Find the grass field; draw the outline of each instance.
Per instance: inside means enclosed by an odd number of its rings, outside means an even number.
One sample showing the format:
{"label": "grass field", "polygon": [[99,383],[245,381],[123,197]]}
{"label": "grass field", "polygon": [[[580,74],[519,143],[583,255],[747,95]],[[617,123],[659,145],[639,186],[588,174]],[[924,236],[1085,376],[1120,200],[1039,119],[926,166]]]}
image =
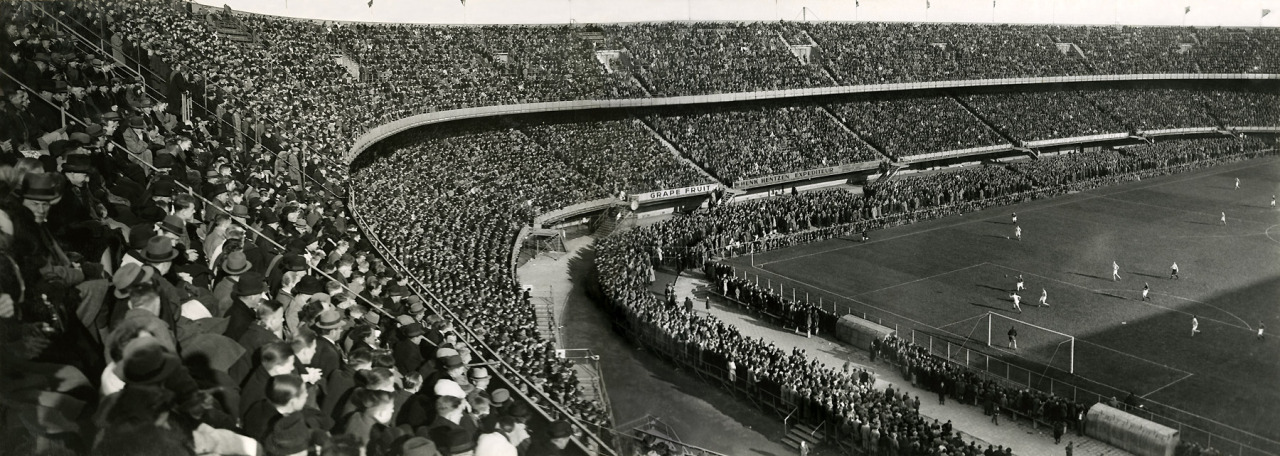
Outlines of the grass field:
{"label": "grass field", "polygon": [[[835,300],[841,312],[866,313],[909,338],[915,329],[918,344],[928,334],[951,333],[970,338],[966,348],[984,350],[1096,392],[1123,391],[1280,441],[1280,335],[1271,332],[1265,341],[1255,340],[1258,326],[1280,333],[1280,211],[1269,207],[1272,195],[1280,193],[1280,159],[1266,158],[931,221],[872,233],[870,242],[837,239],[733,259],[728,262],[774,286],[831,305]],[[1075,376],[1070,376],[1067,338],[995,317],[992,331],[996,347],[985,347],[988,311],[1075,336]],[[1013,310],[1010,295],[1018,273],[1026,279],[1021,314]],[[1019,327],[1019,351],[1003,348],[1009,326]],[[1014,241],[1010,212],[1017,212],[1023,240]],[[1170,264],[1179,264],[1181,280],[1168,280]],[[1191,338],[1191,316],[1198,316],[1201,333]],[[1151,284],[1151,302],[1141,301],[1143,282]],[[1120,264],[1121,281],[1111,280],[1112,262]],[[1047,290],[1049,307],[1036,306],[1042,289]],[[1229,220],[1225,227],[1218,220],[1224,210]]]}

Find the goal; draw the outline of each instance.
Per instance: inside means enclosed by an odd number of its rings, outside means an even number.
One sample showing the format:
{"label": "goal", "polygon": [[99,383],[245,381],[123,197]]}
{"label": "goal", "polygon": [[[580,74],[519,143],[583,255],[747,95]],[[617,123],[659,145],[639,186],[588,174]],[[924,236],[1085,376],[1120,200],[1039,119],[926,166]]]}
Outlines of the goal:
{"label": "goal", "polygon": [[1044,365],[1060,369],[1074,374],[1075,358],[1075,337],[1071,335],[994,312],[987,312],[987,345],[1012,349],[1008,340],[1009,329],[1014,329],[1017,333],[1016,342],[1017,352],[1019,356]]}

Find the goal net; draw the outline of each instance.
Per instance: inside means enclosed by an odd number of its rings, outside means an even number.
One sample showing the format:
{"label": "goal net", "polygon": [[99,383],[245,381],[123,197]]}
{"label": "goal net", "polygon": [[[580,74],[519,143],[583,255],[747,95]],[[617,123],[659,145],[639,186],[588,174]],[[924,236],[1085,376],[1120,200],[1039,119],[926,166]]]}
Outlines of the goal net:
{"label": "goal net", "polygon": [[[1071,335],[994,312],[987,312],[987,345],[1015,354],[1021,358],[1043,366],[1050,367],[1069,373],[1074,373],[1075,359],[1075,337]],[[1010,329],[1016,331],[1016,350],[1009,338]]]}

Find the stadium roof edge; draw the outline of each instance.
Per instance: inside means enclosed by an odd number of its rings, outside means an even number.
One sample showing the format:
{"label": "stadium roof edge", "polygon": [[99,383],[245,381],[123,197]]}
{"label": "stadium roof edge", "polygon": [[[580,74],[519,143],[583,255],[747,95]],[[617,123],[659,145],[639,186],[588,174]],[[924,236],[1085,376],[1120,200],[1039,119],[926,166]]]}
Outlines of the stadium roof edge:
{"label": "stadium roof edge", "polygon": [[1162,74],[1102,75],[988,79],[825,87],[754,92],[744,92],[653,98],[600,100],[580,100],[471,107],[420,114],[392,121],[372,128],[359,136],[343,159],[349,167],[367,150],[377,143],[400,133],[428,125],[464,120],[545,112],[557,112],[600,109],[617,109],[775,100],[820,96],[980,87],[1026,86],[1104,82],[1202,80],[1280,81],[1280,74],[1191,74],[1170,73]]}

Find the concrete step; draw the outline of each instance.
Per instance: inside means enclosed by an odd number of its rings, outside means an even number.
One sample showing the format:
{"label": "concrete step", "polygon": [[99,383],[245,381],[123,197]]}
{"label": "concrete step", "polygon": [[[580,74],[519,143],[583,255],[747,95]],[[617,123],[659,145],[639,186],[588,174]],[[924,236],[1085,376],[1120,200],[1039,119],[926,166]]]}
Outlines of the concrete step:
{"label": "concrete step", "polygon": [[800,435],[811,443],[819,443],[825,441],[825,433],[822,431],[815,432],[815,428],[808,425],[796,425],[788,432],[794,432]]}
{"label": "concrete step", "polygon": [[800,447],[799,441],[795,439],[789,435],[784,437],[781,441],[781,443],[790,448],[794,450],[798,451]]}
{"label": "concrete step", "polygon": [[819,444],[823,442],[823,437],[820,433],[812,435],[808,432],[801,431],[795,428],[793,428],[786,434],[794,439],[807,441],[812,446]]}

